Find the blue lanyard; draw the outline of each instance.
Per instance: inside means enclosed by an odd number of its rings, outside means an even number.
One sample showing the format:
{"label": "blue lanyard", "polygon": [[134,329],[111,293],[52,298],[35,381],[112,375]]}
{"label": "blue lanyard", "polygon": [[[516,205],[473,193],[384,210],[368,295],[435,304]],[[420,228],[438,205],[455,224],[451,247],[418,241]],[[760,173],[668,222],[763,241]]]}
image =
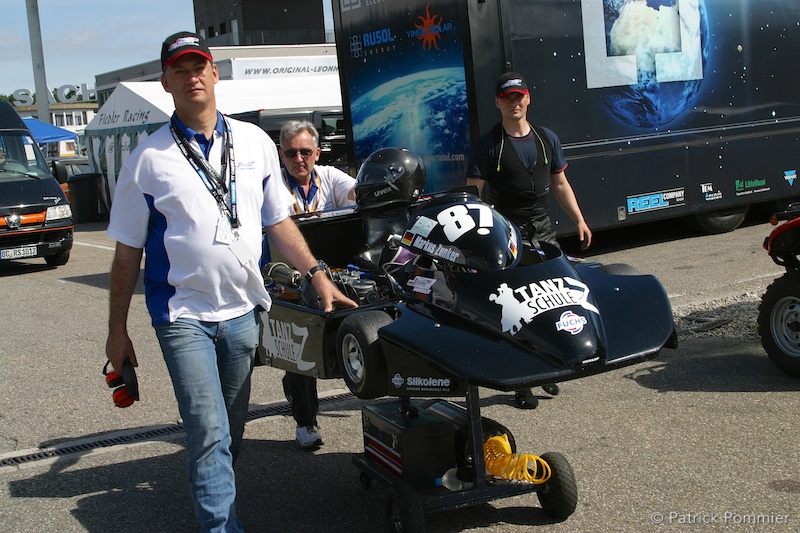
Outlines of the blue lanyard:
{"label": "blue lanyard", "polygon": [[290,190],[295,201],[293,207],[296,214],[302,214],[298,207],[298,199],[295,191],[299,191],[305,214],[306,213],[312,213],[317,211],[319,207],[319,201],[318,197],[314,205],[310,207],[309,204],[315,198],[320,186],[320,181],[316,170],[312,168],[312,181],[307,198],[301,186],[295,186],[297,183],[284,166],[282,171],[287,186]]}
{"label": "blue lanyard", "polygon": [[[194,169],[207,189],[217,202],[221,210],[225,213],[234,229],[240,227],[238,216],[236,190],[235,163],[232,138],[228,121],[222,118],[224,147],[221,164],[222,176],[217,173],[205,158],[196,153],[188,141],[175,116],[173,116],[170,123],[170,130],[176,143],[184,156]],[[230,208],[224,198],[224,194],[230,190]],[[226,168],[229,174],[229,190],[225,183]]]}

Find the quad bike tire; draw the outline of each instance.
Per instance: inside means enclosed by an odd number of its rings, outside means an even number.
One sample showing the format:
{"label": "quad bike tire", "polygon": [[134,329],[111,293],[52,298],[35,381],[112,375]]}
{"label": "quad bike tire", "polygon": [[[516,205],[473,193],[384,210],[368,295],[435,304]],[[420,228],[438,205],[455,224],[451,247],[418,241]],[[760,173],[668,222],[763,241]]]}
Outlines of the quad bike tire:
{"label": "quad bike tire", "polygon": [[392,322],[392,318],[387,313],[380,311],[366,311],[347,316],[340,325],[337,334],[337,352],[342,369],[343,378],[350,391],[357,397],[363,399],[372,399],[386,395],[387,373],[385,360],[378,335],[378,330]]}
{"label": "quad bike tire", "polygon": [[778,368],[795,377],[800,377],[800,274],[791,272],[775,280],[767,289],[761,300],[757,322],[759,335],[763,346],[768,356]]}
{"label": "quad bike tire", "polygon": [[536,493],[544,512],[554,518],[562,520],[573,514],[577,506],[577,486],[573,471],[566,458],[558,452],[547,452],[540,457],[550,466],[551,476]]}
{"label": "quad bike tire", "polygon": [[388,494],[386,508],[387,512],[387,516],[391,529],[399,533],[424,533],[425,529],[425,517],[424,508],[420,497],[414,487],[407,483],[401,481],[392,486]]}

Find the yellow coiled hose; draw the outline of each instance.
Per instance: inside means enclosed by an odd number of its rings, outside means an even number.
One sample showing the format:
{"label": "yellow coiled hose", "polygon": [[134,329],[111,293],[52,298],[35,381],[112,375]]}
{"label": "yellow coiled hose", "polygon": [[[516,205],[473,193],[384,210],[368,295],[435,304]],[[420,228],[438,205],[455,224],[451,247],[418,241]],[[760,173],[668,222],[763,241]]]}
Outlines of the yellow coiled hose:
{"label": "yellow coiled hose", "polygon": [[550,467],[541,457],[530,454],[518,454],[512,453],[510,444],[507,435],[489,437],[484,444],[485,467],[489,475],[500,479],[538,484],[546,483],[551,475]]}

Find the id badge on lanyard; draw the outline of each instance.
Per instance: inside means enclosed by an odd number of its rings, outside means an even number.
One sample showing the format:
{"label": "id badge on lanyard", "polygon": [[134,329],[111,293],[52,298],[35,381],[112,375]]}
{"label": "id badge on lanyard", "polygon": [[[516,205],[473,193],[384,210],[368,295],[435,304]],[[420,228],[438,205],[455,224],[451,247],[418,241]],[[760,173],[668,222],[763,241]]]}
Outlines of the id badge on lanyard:
{"label": "id badge on lanyard", "polygon": [[[198,156],[174,121],[171,122],[171,131],[178,146],[187,160],[192,166],[209,192],[217,202],[220,212],[215,235],[215,241],[221,244],[226,244],[240,263],[244,265],[254,258],[254,254],[239,235],[238,229],[240,226],[238,218],[236,191],[235,162],[233,150],[233,145],[227,122],[223,120],[223,159],[221,165],[223,172],[222,177],[214,170],[206,159]],[[226,202],[223,193],[225,189],[225,168],[230,176],[229,184],[230,206]]]}

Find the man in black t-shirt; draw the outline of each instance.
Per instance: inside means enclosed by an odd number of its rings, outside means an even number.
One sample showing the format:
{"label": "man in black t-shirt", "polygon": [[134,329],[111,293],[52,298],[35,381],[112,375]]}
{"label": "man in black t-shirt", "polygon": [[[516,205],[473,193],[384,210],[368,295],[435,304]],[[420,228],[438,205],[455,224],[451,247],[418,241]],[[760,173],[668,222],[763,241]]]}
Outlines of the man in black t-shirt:
{"label": "man in black t-shirt", "polygon": [[[474,148],[467,169],[467,185],[477,186],[481,197],[518,227],[524,240],[531,243],[546,242],[560,248],[551,223],[548,210],[548,195],[551,190],[567,215],[575,222],[582,249],[586,249],[591,243],[592,233],[584,219],[573,190],[566,177],[565,170],[567,166],[559,138],[549,129],[531,125],[527,119],[527,111],[530,104],[530,93],[524,78],[518,73],[511,72],[501,75],[497,82],[495,104],[503,118],[493,129],[480,137]],[[533,408],[538,403],[529,390],[522,390],[515,393],[516,404],[523,408]]]}

